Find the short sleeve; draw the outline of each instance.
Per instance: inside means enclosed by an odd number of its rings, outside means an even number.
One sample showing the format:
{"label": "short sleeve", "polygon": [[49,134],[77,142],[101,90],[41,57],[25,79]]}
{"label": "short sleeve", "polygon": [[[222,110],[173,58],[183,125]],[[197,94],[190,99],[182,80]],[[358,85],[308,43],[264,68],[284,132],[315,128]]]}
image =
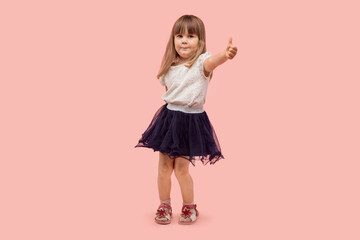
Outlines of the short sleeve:
{"label": "short sleeve", "polygon": [[164,75],[161,76],[159,78],[160,83],[162,86],[166,86],[164,79],[164,76],[163,78]]}
{"label": "short sleeve", "polygon": [[204,73],[204,69],[203,65],[205,60],[209,57],[213,55],[209,52],[206,52],[204,53],[199,56],[197,61],[197,65],[202,77],[206,78],[206,79],[210,77],[210,74],[207,78]]}

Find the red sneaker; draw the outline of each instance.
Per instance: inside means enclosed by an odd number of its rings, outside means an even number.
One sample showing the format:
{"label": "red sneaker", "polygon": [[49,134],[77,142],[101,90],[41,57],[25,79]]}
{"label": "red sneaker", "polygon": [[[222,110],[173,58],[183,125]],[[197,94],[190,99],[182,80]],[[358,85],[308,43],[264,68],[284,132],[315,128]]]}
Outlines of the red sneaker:
{"label": "red sneaker", "polygon": [[198,218],[199,214],[198,210],[196,208],[196,204],[192,204],[190,205],[183,205],[181,212],[180,218],[178,223],[181,224],[191,224],[195,223]]}
{"label": "red sneaker", "polygon": [[155,218],[155,222],[159,224],[167,224],[171,223],[172,213],[172,209],[170,205],[163,203],[158,207]]}

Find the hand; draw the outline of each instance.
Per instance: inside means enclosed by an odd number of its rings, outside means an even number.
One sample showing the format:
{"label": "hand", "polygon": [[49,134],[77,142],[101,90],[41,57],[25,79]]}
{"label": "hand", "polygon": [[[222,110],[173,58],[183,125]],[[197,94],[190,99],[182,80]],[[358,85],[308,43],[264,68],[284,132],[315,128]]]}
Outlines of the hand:
{"label": "hand", "polygon": [[227,59],[233,59],[235,56],[237,52],[237,47],[232,44],[232,37],[230,37],[228,44],[228,45],[225,51],[225,55]]}

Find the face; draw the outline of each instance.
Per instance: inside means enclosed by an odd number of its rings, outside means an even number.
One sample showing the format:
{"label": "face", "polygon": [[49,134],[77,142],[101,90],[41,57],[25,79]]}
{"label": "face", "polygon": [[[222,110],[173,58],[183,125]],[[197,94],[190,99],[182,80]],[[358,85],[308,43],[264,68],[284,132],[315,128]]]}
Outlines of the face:
{"label": "face", "polygon": [[188,34],[188,32],[186,32],[182,34],[176,34],[174,37],[174,42],[175,48],[178,54],[180,55],[181,61],[185,61],[192,57],[195,53],[197,51],[198,45],[199,40],[197,35],[195,34]]}

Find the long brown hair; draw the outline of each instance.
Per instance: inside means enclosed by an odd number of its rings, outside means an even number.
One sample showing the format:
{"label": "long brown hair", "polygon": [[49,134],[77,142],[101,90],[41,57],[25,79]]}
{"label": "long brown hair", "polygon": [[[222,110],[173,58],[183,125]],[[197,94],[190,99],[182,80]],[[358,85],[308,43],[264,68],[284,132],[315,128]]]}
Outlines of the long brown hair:
{"label": "long brown hair", "polygon": [[159,78],[167,73],[171,65],[180,57],[176,51],[174,44],[174,36],[177,34],[182,34],[187,31],[189,35],[190,34],[196,34],[199,39],[198,44],[198,48],[193,57],[189,61],[186,67],[190,68],[201,54],[206,52],[206,45],[205,28],[204,24],[201,19],[193,15],[183,15],[174,23],[166,49],[164,54],[159,72],[156,78]]}

